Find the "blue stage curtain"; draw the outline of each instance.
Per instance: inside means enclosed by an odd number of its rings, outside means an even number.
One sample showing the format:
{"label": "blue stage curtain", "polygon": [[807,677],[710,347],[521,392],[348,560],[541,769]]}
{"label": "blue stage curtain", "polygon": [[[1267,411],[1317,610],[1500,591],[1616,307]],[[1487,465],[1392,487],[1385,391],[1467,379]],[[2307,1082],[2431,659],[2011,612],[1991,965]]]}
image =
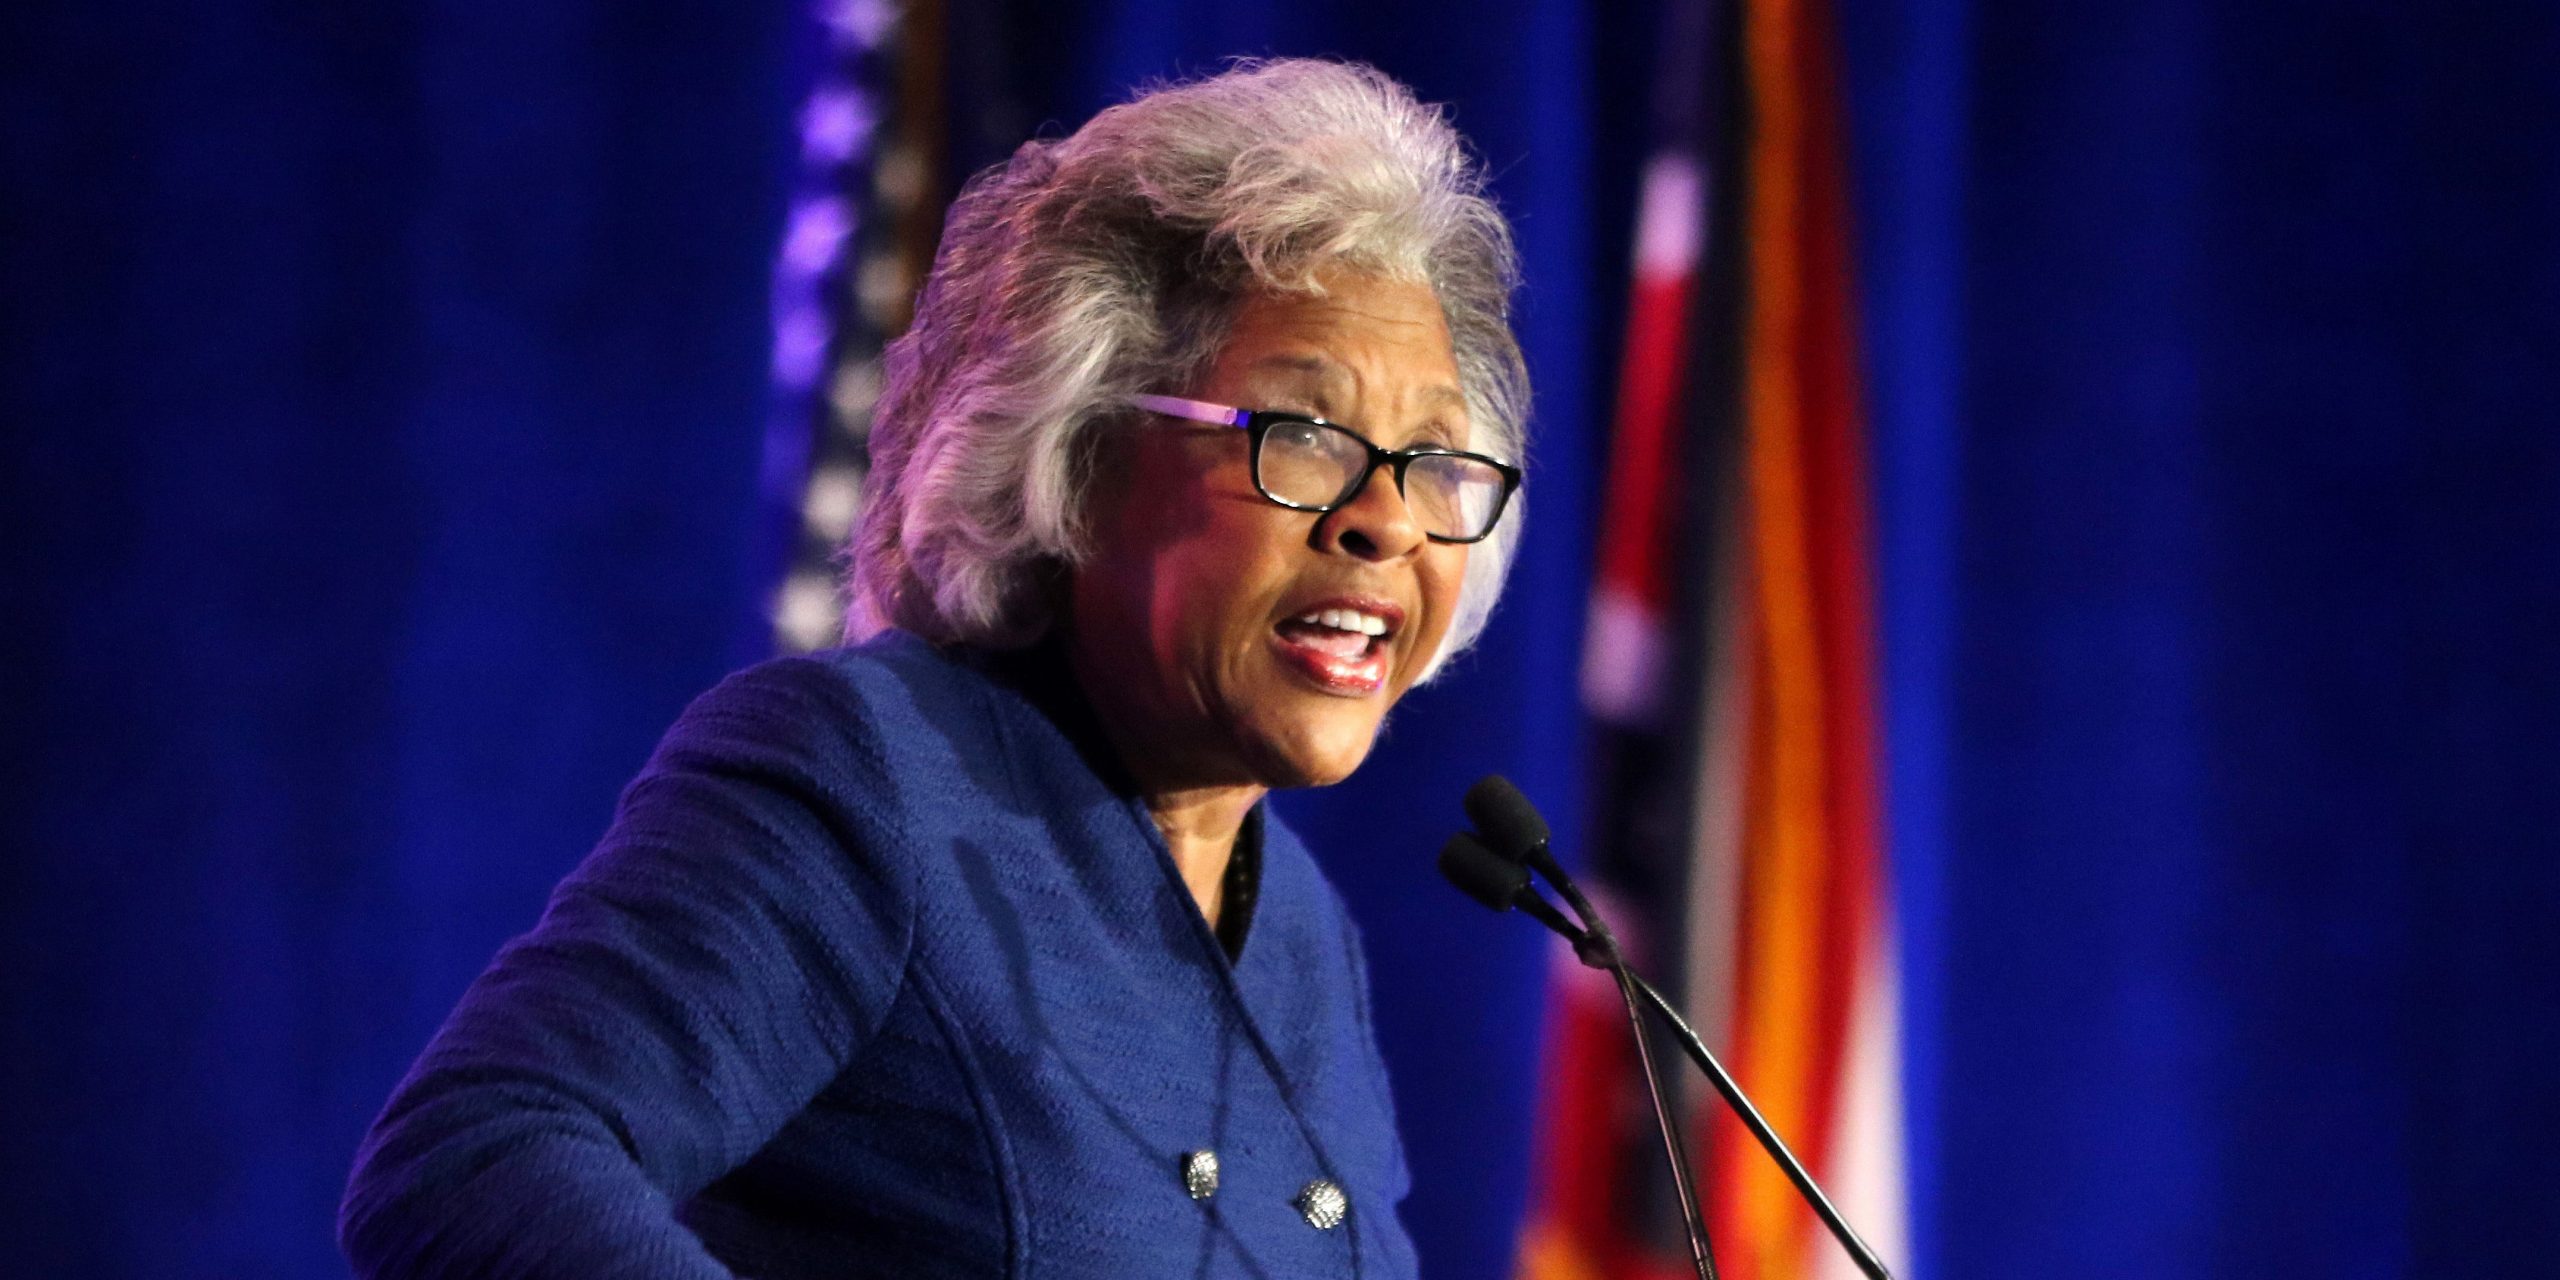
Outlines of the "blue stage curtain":
{"label": "blue stage curtain", "polygon": [[2558,1246],[2560,1021],[2560,859],[2560,320],[2560,18],[2549,5],[2136,4],[1848,2],[1880,497],[1895,854],[1901,862],[1920,1276],[2545,1275]]}
{"label": "blue stage curtain", "polygon": [[[339,1275],[329,1235],[336,1197],[361,1129],[462,988],[600,831],[618,789],[686,698],[737,664],[767,586],[754,537],[768,339],[766,289],[793,168],[794,116],[816,62],[814,22],[796,9],[570,3],[504,11],[414,4],[355,12],[20,10],[5,41],[6,281],[11,611],[6,966],[9,1203],[0,1254],[46,1275]],[[1412,1217],[1439,1276],[1499,1275],[1520,1201],[1543,951],[1516,923],[1485,917],[1438,883],[1429,861],[1476,772],[1509,769],[1573,822],[1573,666],[1603,348],[1614,322],[1625,181],[1604,181],[1595,124],[1638,114],[1605,94],[1594,66],[1641,43],[1642,26],[1554,0],[1506,0],[1489,8],[954,7],[954,64],[994,60],[1040,92],[1008,98],[1026,118],[958,120],[971,137],[1069,127],[1140,80],[1209,69],[1238,51],[1368,57],[1452,106],[1496,170],[1530,266],[1521,327],[1543,392],[1529,550],[1484,650],[1414,702],[1358,785],[1291,803],[1367,921],[1419,1182]]]}
{"label": "blue stage curtain", "polygon": [[747,562],[767,361],[767,286],[793,160],[805,23],[792,9],[571,1],[525,5],[13,7],[0,35],[0,386],[6,386],[6,861],[0,876],[6,1170],[0,1271],[56,1277],[339,1276],[334,1208],[360,1132],[467,981],[595,840],[623,783],[685,700],[727,670],[758,591]]}
{"label": "blue stage curtain", "polygon": [[[2530,1212],[2557,1199],[2560,869],[2548,853],[2560,821],[2560,250],[2560,17],[2523,3],[2436,11],[2311,4],[2081,6],[1846,0],[1879,496],[1892,833],[1904,930],[1918,1276],[2537,1275],[2560,1229]],[[456,994],[599,831],[617,789],[685,698],[740,661],[768,567],[752,563],[770,276],[814,30],[798,8],[565,2],[527,7],[15,8],[0,23],[0,521],[8,556],[0,930],[6,1202],[0,1248],[15,1273],[75,1276],[337,1276],[328,1223],[357,1134]],[[1501,1275],[1521,1197],[1542,948],[1438,886],[1427,864],[1475,773],[1512,772],[1567,833],[1584,829],[1572,682],[1619,294],[1650,17],[1563,2],[1035,6],[954,7],[955,57],[1026,68],[1027,102],[972,136],[1068,126],[1139,79],[1205,69],[1232,52],[1368,57],[1452,108],[1493,166],[1529,262],[1521,327],[1541,389],[1525,558],[1484,650],[1415,698],[1353,783],[1287,803],[1363,916],[1418,1184],[1409,1215],[1435,1278]]]}

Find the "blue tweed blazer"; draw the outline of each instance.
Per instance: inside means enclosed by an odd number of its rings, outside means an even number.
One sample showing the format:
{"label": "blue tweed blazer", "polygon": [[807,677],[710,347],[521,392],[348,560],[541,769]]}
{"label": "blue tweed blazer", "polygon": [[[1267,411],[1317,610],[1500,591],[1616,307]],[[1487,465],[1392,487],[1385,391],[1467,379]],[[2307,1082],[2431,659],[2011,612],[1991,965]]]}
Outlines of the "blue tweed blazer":
{"label": "blue tweed blazer", "polygon": [[[1246,943],[1233,964],[1192,903],[1151,820],[1053,663],[953,654],[896,632],[860,648],[766,664],[732,677],[692,705],[630,788],[601,847],[560,886],[538,927],[505,948],[432,1041],[365,1140],[342,1211],[341,1240],[359,1275],[389,1277],[1032,1277],[1125,1280],[1153,1277],[1413,1277],[1416,1263],[1395,1211],[1409,1184],[1372,1030],[1360,944],[1336,894],[1286,827],[1264,819],[1261,880]],[[1322,1181],[1344,1192],[1347,1214],[1310,1213]],[[1215,1191],[1195,1198],[1206,1162],[1215,1153]]]}

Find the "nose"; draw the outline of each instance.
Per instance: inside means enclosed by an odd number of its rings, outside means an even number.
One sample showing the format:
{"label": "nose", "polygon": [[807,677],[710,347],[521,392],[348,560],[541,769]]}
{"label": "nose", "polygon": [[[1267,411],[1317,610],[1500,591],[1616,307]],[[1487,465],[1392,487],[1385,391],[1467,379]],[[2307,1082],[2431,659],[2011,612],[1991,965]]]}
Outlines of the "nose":
{"label": "nose", "polygon": [[1365,560],[1388,561],[1411,555],[1427,541],[1397,484],[1393,466],[1382,462],[1372,467],[1361,486],[1348,502],[1320,517],[1315,533],[1320,546]]}

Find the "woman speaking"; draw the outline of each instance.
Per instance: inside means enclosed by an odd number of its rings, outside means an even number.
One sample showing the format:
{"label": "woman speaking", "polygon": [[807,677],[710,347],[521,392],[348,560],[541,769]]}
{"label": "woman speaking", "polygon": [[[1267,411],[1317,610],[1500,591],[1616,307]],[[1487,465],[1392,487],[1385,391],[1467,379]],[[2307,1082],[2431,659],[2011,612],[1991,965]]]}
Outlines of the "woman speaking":
{"label": "woman speaking", "polygon": [[852,546],[850,648],[753,667],[697,700],[626,793],[601,845],[469,991],[391,1099],[363,1146],[342,1213],[341,1240],[360,1275],[394,1277],[1412,1277],[1416,1264],[1395,1210],[1407,1187],[1355,929],[1302,845],[1262,804],[1268,790],[1333,783],[1361,763],[1391,706],[1484,625],[1515,539],[1526,374],[1505,318],[1515,270],[1508,233],[1459,137],[1401,86],[1362,67],[1287,60],[1150,92],[977,178],[958,199],[911,329],[890,351],[866,508]]}

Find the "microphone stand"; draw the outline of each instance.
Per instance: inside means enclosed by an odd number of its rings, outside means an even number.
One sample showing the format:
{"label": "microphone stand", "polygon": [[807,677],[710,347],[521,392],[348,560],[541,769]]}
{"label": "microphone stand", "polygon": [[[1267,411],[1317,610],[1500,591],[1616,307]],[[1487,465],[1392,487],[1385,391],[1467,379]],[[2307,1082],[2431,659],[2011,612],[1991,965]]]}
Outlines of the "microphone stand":
{"label": "microphone stand", "polygon": [[1598,927],[1582,928],[1567,920],[1534,888],[1525,867],[1501,857],[1467,834],[1454,836],[1443,849],[1439,868],[1456,886],[1495,911],[1517,909],[1569,941],[1582,964],[1610,972],[1624,1004],[1679,1204],[1698,1280],[1719,1280],[1691,1166],[1663,1089],[1638,998],[1638,990],[1652,990],[1624,960],[1610,931],[1575,890],[1564,890],[1578,912]]}
{"label": "microphone stand", "polygon": [[1884,1264],[1834,1207],[1820,1187],[1676,1009],[1647,981],[1631,972],[1624,975],[1670,1025],[1685,1051],[1706,1075],[1728,1105],[1793,1184],[1861,1272],[1872,1280],[1892,1280]]}
{"label": "microphone stand", "polygon": [[[1691,1177],[1654,1075],[1653,1061],[1635,1000],[1638,993],[1668,1023],[1685,1052],[1703,1072],[1732,1111],[1791,1182],[1862,1273],[1872,1280],[1893,1280],[1884,1263],[1846,1221],[1807,1170],[1680,1013],[1659,990],[1624,962],[1606,929],[1576,928],[1531,888],[1524,886],[1517,907],[1573,944],[1584,964],[1611,970],[1626,1001],[1657,1116],[1692,1227],[1692,1238],[1702,1277],[1714,1278],[1713,1260],[1705,1253],[1704,1227],[1698,1224]],[[1575,891],[1567,895],[1588,922],[1600,920]]]}
{"label": "microphone stand", "polygon": [[1695,1271],[1701,1280],[1719,1280],[1690,1165],[1664,1094],[1637,998],[1637,990],[1652,990],[1615,954],[1609,967],[1625,1005],[1651,1102],[1684,1218]]}
{"label": "microphone stand", "polygon": [[[1583,964],[1612,971],[1628,1008],[1646,1078],[1676,1183],[1680,1186],[1695,1259],[1702,1280],[1714,1280],[1715,1273],[1687,1164],[1657,1080],[1636,998],[1639,993],[1667,1021],[1686,1052],[1868,1280],[1893,1280],[1883,1262],[1837,1211],[1820,1187],[1682,1016],[1659,991],[1625,963],[1606,924],[1545,849],[1543,823],[1537,824],[1535,841],[1513,840],[1523,848],[1515,857],[1494,852],[1470,835],[1455,836],[1442,853],[1441,870],[1458,886],[1495,910],[1516,908],[1571,943]],[[1560,890],[1583,921],[1581,928],[1566,919],[1529,882],[1531,864]]]}

